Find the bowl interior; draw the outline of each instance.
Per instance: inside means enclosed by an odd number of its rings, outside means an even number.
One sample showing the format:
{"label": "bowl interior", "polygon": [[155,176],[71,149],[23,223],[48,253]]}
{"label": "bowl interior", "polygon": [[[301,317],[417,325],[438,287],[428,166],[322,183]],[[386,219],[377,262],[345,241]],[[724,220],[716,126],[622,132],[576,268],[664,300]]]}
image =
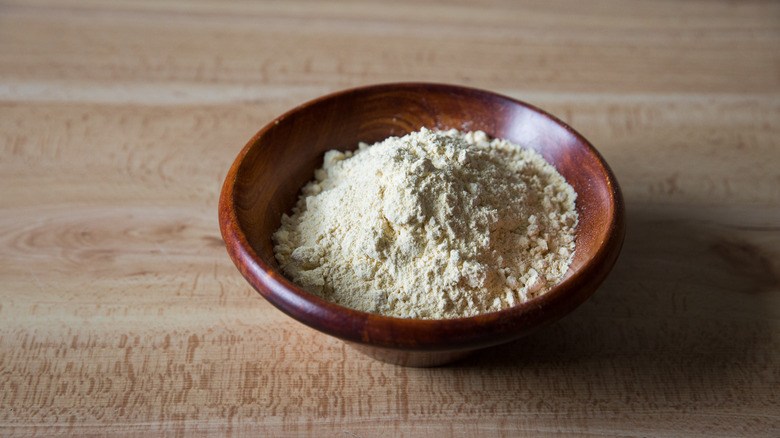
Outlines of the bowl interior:
{"label": "bowl interior", "polygon": [[[320,166],[325,151],[356,149],[359,141],[371,143],[393,136],[399,136],[424,128],[437,129],[481,130],[494,137],[502,138],[535,150],[556,167],[578,194],[576,205],[579,217],[576,251],[570,268],[560,285],[522,309],[494,313],[506,315],[466,318],[444,322],[422,322],[420,327],[457,337],[458,330],[469,331],[468,325],[513,324],[515,331],[555,319],[583,302],[611,268],[622,241],[622,202],[614,176],[594,148],[582,137],[560,121],[538,109],[507,97],[468,88],[429,84],[392,84],[350,90],[321,98],[294,109],[267,125],[247,144],[229,173],[220,203],[221,226],[232,257],[246,278],[277,307],[308,324],[350,341],[369,343],[382,338],[385,346],[414,347],[437,343],[435,337],[425,341],[426,334],[404,333],[414,340],[394,345],[386,330],[415,330],[413,321],[365,314],[325,303],[313,296],[307,296],[280,275],[270,236],[279,228],[281,215],[291,210],[303,185],[313,178],[314,170]],[[319,319],[334,318],[335,313],[373,326],[355,335],[347,329],[335,329]],[[492,332],[496,342],[513,330],[511,326]],[[475,335],[464,335],[463,343],[477,343]],[[303,312],[293,308],[305,303],[309,308]],[[463,328],[451,329],[459,323]],[[547,306],[550,312],[540,311]]]}

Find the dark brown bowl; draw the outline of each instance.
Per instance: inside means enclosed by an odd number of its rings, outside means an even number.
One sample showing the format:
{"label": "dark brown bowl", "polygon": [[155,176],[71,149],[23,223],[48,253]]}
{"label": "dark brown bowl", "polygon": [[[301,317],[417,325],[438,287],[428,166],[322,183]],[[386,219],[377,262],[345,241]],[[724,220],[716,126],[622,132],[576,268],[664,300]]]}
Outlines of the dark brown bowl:
{"label": "dark brown bowl", "polygon": [[[401,83],[362,87],[325,96],[302,105],[277,118],[259,131],[241,151],[227,174],[219,204],[220,227],[230,256],[241,273],[262,296],[285,313],[308,326],[346,341],[359,350],[383,361],[412,366],[431,366],[455,360],[473,351],[517,339],[532,330],[561,318],[586,300],[605,278],[616,260],[623,242],[625,227],[623,201],[616,179],[600,155],[590,143],[560,120],[526,103],[489,92],[457,86],[421,83]],[[313,178],[314,170],[321,165],[324,151],[356,149],[359,141],[370,143],[416,131],[423,127],[438,129],[482,130],[490,135],[532,148],[555,166],[577,192],[576,206],[579,220],[575,254],[570,269],[559,284],[545,294],[506,310],[464,318],[441,320],[404,319],[361,312],[340,306],[308,293],[283,276],[274,257],[271,235],[279,228],[282,214],[291,210],[303,185]]]}

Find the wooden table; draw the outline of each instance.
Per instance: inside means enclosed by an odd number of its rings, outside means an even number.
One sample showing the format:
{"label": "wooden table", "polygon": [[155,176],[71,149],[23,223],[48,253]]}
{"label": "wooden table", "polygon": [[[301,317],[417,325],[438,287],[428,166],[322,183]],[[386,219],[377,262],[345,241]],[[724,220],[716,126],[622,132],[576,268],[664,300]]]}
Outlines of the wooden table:
{"label": "wooden table", "polygon": [[[114,435],[413,436],[780,436],[780,3],[767,1],[456,2],[130,2],[1,0],[0,5],[0,436]],[[279,313],[248,286],[228,259],[217,224],[217,201],[223,178],[240,148],[260,127],[291,107],[332,91],[372,83],[409,80],[454,83],[492,90],[539,105],[573,125],[602,152],[621,182],[628,210],[628,230],[624,249],[614,271],[592,299],[563,320],[520,341],[487,351],[449,367],[426,369],[403,368],[371,360]]]}

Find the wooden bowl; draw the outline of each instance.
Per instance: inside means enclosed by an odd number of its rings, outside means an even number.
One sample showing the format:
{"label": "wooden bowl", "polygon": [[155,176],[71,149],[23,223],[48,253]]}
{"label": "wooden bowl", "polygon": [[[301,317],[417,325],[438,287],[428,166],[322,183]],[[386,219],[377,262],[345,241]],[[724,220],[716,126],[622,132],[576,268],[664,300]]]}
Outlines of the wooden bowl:
{"label": "wooden bowl", "polygon": [[[220,228],[230,256],[246,280],[266,299],[288,315],[313,328],[346,341],[359,350],[383,361],[412,366],[432,366],[460,358],[476,350],[514,340],[534,329],[557,320],[585,301],[603,280],[611,269],[621,249],[625,231],[624,206],[616,179],[600,155],[588,141],[561,121],[539,109],[520,101],[489,92],[457,86],[421,83],[400,83],[369,86],[335,93],[304,104],[282,115],[261,129],[241,151],[227,174],[219,202]],[[509,309],[465,318],[442,320],[403,319],[356,311],[324,300],[303,290],[282,275],[274,256],[271,236],[279,227],[282,214],[291,210],[303,185],[313,178],[314,170],[321,166],[324,152],[333,149],[345,150],[356,149],[359,141],[370,143],[422,129],[482,130],[490,135],[532,148],[555,166],[577,193],[576,207],[579,217],[576,251],[570,269],[559,284],[545,294]]]}

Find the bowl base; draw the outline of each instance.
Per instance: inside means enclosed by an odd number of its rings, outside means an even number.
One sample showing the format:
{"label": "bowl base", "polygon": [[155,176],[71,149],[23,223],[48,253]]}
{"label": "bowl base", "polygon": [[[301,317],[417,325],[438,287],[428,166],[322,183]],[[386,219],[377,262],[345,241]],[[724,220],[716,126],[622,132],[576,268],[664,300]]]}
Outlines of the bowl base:
{"label": "bowl base", "polygon": [[346,343],[355,350],[374,359],[384,362],[401,366],[422,368],[439,366],[451,363],[462,359],[475,353],[479,349],[448,351],[425,351],[403,350],[376,347],[348,342]]}

